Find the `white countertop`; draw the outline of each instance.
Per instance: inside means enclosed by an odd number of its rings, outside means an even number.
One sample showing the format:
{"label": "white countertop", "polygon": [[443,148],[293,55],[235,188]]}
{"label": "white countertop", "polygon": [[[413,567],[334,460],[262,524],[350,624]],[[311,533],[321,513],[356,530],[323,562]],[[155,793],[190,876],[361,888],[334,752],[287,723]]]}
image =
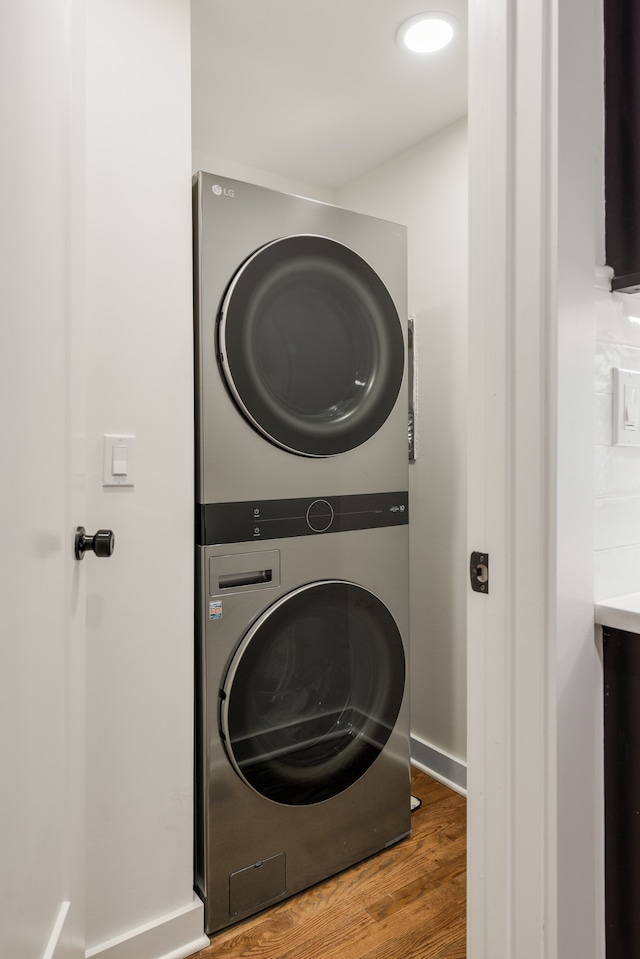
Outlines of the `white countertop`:
{"label": "white countertop", "polygon": [[636,592],[602,600],[595,604],[595,623],[600,625],[640,634],[640,592]]}

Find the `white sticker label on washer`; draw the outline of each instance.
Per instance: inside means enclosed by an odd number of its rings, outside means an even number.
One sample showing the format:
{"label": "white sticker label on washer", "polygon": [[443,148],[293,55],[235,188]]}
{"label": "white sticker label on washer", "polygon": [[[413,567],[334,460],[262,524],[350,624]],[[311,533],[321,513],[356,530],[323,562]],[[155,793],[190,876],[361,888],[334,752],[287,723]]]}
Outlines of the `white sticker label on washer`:
{"label": "white sticker label on washer", "polygon": [[211,600],[209,603],[209,620],[217,620],[222,618],[222,600]]}

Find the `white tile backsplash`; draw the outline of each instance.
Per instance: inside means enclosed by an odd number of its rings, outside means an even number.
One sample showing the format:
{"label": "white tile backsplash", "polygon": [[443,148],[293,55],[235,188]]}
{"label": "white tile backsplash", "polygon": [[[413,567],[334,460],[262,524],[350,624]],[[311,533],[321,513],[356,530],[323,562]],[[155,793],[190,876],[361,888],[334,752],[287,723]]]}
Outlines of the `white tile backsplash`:
{"label": "white tile backsplash", "polygon": [[599,498],[595,500],[595,550],[606,550],[618,547],[624,547],[640,543],[640,495],[635,496]]}
{"label": "white tile backsplash", "polygon": [[612,369],[617,368],[640,371],[640,347],[632,346],[625,344],[596,341],[595,370],[595,386],[596,392],[604,392],[613,393],[613,382]]}
{"label": "white tile backsplash", "polygon": [[634,496],[640,494],[640,448],[627,447],[597,446],[595,450],[595,498],[609,496]]}
{"label": "white tile backsplash", "polygon": [[632,546],[597,551],[595,555],[595,602],[611,597],[640,591],[640,543]]}
{"label": "white tile backsplash", "polygon": [[595,392],[595,503],[595,601],[640,590],[640,448],[613,447],[613,368],[640,370],[640,294],[612,294],[602,290],[596,290],[596,330],[594,386]]}
{"label": "white tile backsplash", "polygon": [[596,446],[611,446],[613,437],[613,393],[596,393],[595,400],[595,428],[594,433]]}
{"label": "white tile backsplash", "polygon": [[616,343],[632,346],[640,347],[640,294],[607,293],[603,291],[596,291],[596,340],[603,342]]}

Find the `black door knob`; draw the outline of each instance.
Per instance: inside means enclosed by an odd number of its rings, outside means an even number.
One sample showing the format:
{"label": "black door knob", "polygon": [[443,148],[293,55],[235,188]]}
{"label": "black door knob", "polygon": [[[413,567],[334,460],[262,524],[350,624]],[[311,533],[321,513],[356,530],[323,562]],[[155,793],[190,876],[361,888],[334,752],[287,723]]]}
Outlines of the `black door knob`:
{"label": "black door knob", "polygon": [[115,540],[114,533],[110,530],[98,530],[94,536],[86,535],[84,527],[79,526],[76,530],[75,537],[75,556],[77,560],[83,560],[85,551],[93,551],[97,557],[109,557],[113,554],[115,546]]}

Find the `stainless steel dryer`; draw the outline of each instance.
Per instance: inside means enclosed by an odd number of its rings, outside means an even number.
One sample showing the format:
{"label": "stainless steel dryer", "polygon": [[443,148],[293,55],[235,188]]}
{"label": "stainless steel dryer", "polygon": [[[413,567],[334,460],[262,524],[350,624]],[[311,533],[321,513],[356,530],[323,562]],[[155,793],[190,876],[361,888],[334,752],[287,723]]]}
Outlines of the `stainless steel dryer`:
{"label": "stainless steel dryer", "polygon": [[[241,504],[227,510],[224,525],[224,543],[206,545],[206,528],[198,552],[198,576],[201,583],[197,652],[196,888],[205,902],[205,921],[208,934],[261,910],[397,842],[410,832],[410,789],[407,675],[408,607],[408,538],[406,494],[368,494],[311,500],[303,498]],[[248,542],[254,511],[268,513],[280,536],[267,542]]]}
{"label": "stainless steel dryer", "polygon": [[196,363],[197,501],[202,504],[297,496],[335,495],[406,490],[408,402],[406,388],[406,227],[318,202],[199,172],[194,183]]}

